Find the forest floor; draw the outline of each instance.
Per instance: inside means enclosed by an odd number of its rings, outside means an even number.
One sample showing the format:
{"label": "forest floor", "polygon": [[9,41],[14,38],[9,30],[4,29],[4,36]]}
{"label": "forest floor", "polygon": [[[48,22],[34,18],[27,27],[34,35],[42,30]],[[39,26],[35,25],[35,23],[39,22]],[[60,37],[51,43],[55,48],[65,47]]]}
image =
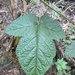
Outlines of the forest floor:
{"label": "forest floor", "polygon": [[[9,2],[9,0],[6,1],[8,2],[4,2],[4,0],[0,0],[0,75],[25,75],[25,74],[21,68],[17,60],[17,58],[14,52],[13,50],[12,52],[12,46],[11,46],[13,39],[12,41],[12,37],[6,34],[5,33],[6,28],[10,25],[10,23],[14,20],[12,16],[12,12],[9,11],[12,9],[8,8],[11,6]],[[68,2],[61,2],[56,5],[60,8],[61,8],[61,9],[64,13],[66,16],[67,17],[75,23],[75,2],[71,2],[67,1]],[[39,17],[44,14],[48,13],[50,15],[52,14],[50,9],[48,7],[44,7],[41,2],[37,2],[35,5],[35,3],[31,3],[27,5],[27,12],[31,12],[34,13]],[[57,14],[55,15],[59,17],[57,18],[60,19],[60,23],[65,32],[68,33],[66,30],[69,24],[70,27],[71,23],[70,23],[65,19]],[[49,70],[45,75],[57,75],[57,72],[54,66],[50,69]],[[19,0],[18,4],[18,8],[17,12],[22,12],[23,9],[21,8],[23,8],[21,0]],[[60,43],[59,48],[60,46],[62,51],[62,46]],[[52,17],[56,19],[56,17],[52,15]],[[72,75],[75,75],[75,72],[73,72]],[[58,54],[58,58],[60,55],[61,54]],[[19,17],[18,15],[17,17]],[[68,35],[67,36],[68,38]]]}

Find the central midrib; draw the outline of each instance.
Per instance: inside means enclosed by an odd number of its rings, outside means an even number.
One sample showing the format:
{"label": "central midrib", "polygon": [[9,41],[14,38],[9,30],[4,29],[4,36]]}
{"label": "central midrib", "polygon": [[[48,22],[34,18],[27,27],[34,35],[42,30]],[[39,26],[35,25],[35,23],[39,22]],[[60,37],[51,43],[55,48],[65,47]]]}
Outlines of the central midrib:
{"label": "central midrib", "polygon": [[37,73],[37,66],[38,54],[38,39],[39,41],[38,36],[40,35],[38,35],[39,23],[36,28],[36,60],[35,67],[36,65],[35,70],[36,68],[35,72],[36,71],[35,73]]}

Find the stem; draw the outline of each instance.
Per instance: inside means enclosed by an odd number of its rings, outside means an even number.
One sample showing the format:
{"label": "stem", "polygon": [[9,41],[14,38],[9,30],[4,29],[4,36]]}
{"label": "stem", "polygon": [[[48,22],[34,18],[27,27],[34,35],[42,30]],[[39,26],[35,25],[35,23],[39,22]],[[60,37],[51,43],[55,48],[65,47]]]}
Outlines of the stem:
{"label": "stem", "polygon": [[40,0],[43,4],[49,7],[49,8],[57,13],[66,19],[74,25],[74,22],[73,22],[60,12],[56,10],[45,2],[44,0]]}
{"label": "stem", "polygon": [[27,9],[27,2],[24,0],[22,0],[23,4],[23,12],[26,13]]}

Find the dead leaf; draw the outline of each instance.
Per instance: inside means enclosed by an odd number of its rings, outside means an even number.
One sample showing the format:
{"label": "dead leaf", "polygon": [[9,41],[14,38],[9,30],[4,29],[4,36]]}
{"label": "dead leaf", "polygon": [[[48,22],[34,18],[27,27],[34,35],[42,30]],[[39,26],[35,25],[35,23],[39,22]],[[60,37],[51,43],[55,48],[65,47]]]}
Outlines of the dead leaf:
{"label": "dead leaf", "polygon": [[14,73],[14,75],[18,75],[19,71],[17,68],[14,68],[8,71],[10,73]]}

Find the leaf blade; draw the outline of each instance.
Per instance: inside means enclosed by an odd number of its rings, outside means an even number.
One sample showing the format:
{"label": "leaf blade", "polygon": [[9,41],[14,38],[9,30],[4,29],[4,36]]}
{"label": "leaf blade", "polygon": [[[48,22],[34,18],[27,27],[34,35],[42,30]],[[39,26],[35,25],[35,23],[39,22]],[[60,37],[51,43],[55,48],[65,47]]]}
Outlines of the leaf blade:
{"label": "leaf blade", "polygon": [[45,29],[44,32],[47,31],[47,33],[46,33],[50,38],[51,39],[59,40],[60,39],[65,37],[65,33],[63,32],[62,28],[56,20],[54,20],[50,17],[46,15],[45,15],[41,17],[40,23],[44,28]]}
{"label": "leaf blade", "polygon": [[35,14],[26,14],[22,16],[13,21],[10,25],[6,30],[6,33],[10,35],[17,36],[24,36],[26,34],[28,33],[25,33],[25,31],[29,31],[27,32],[31,31],[31,27],[36,24],[37,24],[38,20],[38,19]]}

